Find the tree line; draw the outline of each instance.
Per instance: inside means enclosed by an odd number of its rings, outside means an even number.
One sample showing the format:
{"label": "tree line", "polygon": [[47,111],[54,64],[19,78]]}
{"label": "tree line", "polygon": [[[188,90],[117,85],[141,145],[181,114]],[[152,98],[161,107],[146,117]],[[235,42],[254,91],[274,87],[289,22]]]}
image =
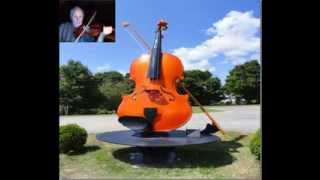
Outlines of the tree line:
{"label": "tree line", "polygon": [[[126,94],[130,94],[134,89],[134,82],[130,78],[128,73],[124,75],[116,71],[93,73],[79,61],[71,60],[65,65],[60,66],[59,96],[60,114],[103,114],[116,112],[115,111],[121,101],[121,95]],[[228,97],[235,97],[238,104],[242,98],[247,104],[255,103],[259,103],[260,93],[260,65],[257,60],[252,60],[240,65],[235,66],[229,73],[226,79],[226,84],[222,86],[220,79],[212,75],[209,71],[193,70],[188,70],[184,72],[185,77],[182,82],[185,86],[199,101],[202,105],[212,105],[221,103],[221,100],[225,99]],[[177,84],[177,91],[180,93],[185,94],[180,84]],[[190,100],[191,105],[195,104]]]}

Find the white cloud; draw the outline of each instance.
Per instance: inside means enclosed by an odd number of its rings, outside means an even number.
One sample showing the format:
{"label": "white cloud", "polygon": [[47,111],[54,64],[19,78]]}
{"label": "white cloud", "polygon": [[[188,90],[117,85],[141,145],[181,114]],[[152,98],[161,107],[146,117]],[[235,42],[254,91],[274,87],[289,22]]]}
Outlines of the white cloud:
{"label": "white cloud", "polygon": [[109,64],[105,64],[101,66],[99,66],[97,67],[95,73],[104,72],[112,71],[116,71],[122,74],[123,75],[127,75],[125,74],[129,72],[121,69],[112,69],[112,66]]}
{"label": "white cloud", "polygon": [[239,64],[256,57],[260,57],[260,38],[257,34],[260,28],[260,19],[253,16],[253,11],[244,12],[234,11],[230,11],[224,18],[218,21],[213,23],[211,27],[206,30],[206,34],[210,36],[209,39],[202,42],[198,45],[194,47],[181,47],[173,50],[173,54],[181,58],[186,69],[194,69],[215,70],[214,66],[210,65],[209,60],[213,60],[219,55],[225,58],[225,60],[233,64]]}
{"label": "white cloud", "polygon": [[210,72],[212,73],[216,72],[216,68],[213,66],[212,65],[209,69]]}
{"label": "white cloud", "polygon": [[105,64],[101,66],[98,66],[96,69],[96,73],[99,72],[104,72],[112,70],[111,69],[111,65],[109,64]]}
{"label": "white cloud", "polygon": [[191,70],[194,69],[199,69],[205,71],[203,70],[208,70],[210,68],[209,64],[208,59],[202,59],[204,60],[195,61],[197,62],[185,61],[183,64],[185,69]]}

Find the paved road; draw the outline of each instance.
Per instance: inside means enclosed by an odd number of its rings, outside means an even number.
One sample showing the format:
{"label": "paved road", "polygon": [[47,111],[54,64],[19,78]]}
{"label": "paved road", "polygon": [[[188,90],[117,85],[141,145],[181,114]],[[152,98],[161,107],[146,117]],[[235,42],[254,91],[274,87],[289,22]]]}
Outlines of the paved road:
{"label": "paved road", "polygon": [[[252,132],[260,127],[260,106],[256,105],[244,105],[240,106],[217,106],[212,108],[223,111],[210,113],[218,122],[224,130],[228,130],[244,132]],[[75,123],[86,129],[90,133],[97,133],[109,131],[120,130],[127,130],[127,128],[121,125],[117,120],[118,119],[116,115],[82,115],[80,116],[60,116],[60,125]],[[205,127],[206,123],[210,122],[206,116],[202,113],[193,113],[192,117],[188,123],[179,129],[185,130],[186,128],[191,129],[202,129]]]}

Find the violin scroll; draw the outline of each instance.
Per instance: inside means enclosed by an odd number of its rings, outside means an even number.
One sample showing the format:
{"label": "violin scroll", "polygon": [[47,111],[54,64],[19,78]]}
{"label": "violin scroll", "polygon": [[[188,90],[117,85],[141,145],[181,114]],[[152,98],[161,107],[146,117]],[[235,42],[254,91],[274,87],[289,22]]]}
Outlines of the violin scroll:
{"label": "violin scroll", "polygon": [[165,30],[169,27],[167,26],[168,24],[164,19],[160,19],[157,25],[158,25],[158,29]]}

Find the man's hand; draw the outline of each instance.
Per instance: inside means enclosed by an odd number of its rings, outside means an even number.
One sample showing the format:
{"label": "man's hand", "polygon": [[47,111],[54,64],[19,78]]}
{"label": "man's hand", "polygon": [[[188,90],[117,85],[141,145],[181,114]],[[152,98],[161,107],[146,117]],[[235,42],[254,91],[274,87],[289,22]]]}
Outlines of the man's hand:
{"label": "man's hand", "polygon": [[103,42],[104,41],[104,37],[107,35],[111,34],[113,30],[112,26],[105,26],[104,25],[103,30],[99,35],[98,40],[97,38],[97,42]]}
{"label": "man's hand", "polygon": [[113,30],[112,26],[104,26],[103,29],[103,34],[107,35],[111,34]]}

